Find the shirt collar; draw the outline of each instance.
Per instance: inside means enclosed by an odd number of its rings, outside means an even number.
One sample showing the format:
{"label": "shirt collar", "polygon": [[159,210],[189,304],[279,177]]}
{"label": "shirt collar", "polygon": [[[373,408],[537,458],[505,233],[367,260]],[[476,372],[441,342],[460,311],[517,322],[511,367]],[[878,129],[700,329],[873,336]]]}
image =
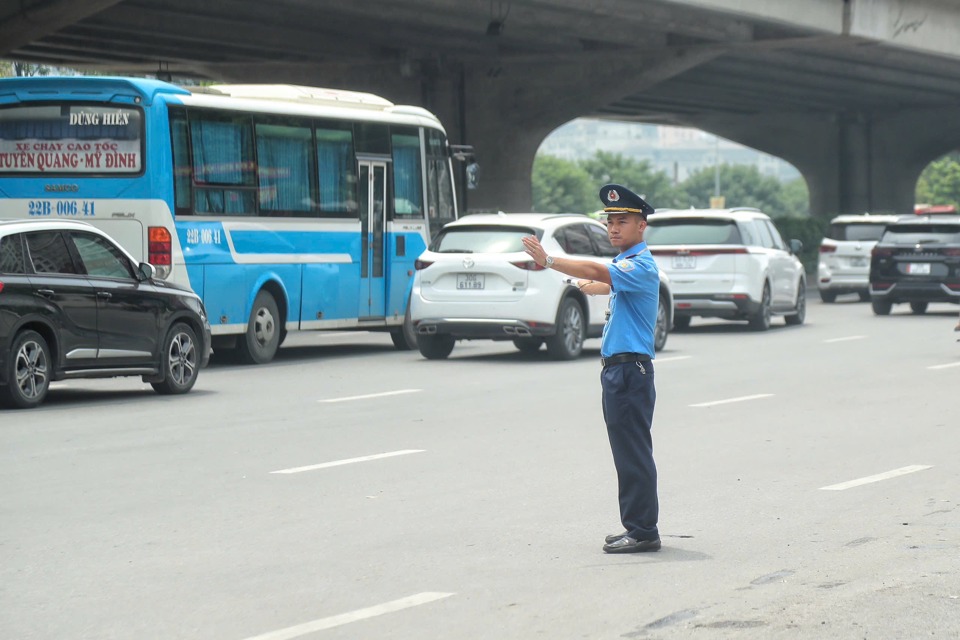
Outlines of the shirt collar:
{"label": "shirt collar", "polygon": [[645,241],[641,241],[641,242],[621,252],[613,261],[616,262],[624,259],[628,257],[636,255],[646,249]]}

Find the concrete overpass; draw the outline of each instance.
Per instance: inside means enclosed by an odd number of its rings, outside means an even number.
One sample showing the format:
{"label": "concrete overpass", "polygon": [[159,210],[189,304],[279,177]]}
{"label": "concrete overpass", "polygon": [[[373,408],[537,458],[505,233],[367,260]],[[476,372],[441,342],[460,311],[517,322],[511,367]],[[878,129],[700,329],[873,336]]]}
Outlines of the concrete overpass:
{"label": "concrete overpass", "polygon": [[121,73],[157,73],[232,81],[300,83],[372,91],[395,101],[425,105],[443,118],[453,141],[474,144],[483,168],[482,188],[469,194],[469,208],[528,209],[531,201],[530,174],[534,154],[544,138],[558,126],[580,115],[697,127],[786,159],[802,172],[810,187],[812,212],[822,215],[869,210],[911,211],[916,178],[929,161],[960,146],[960,3],[955,0],[363,0],[205,0],[3,0],[0,4],[0,58]]}

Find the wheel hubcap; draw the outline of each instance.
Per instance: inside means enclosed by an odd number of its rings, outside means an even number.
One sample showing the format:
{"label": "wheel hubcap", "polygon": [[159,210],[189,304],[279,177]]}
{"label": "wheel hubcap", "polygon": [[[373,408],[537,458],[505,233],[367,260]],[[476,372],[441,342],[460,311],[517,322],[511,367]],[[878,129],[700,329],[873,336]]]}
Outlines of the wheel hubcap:
{"label": "wheel hubcap", "polygon": [[276,330],[274,317],[267,308],[260,308],[256,315],[254,325],[254,334],[259,345],[263,346],[269,343],[273,340]]}
{"label": "wheel hubcap", "polygon": [[172,339],[169,355],[169,366],[170,374],[175,383],[182,386],[189,382],[195,374],[196,368],[196,350],[194,342],[187,334],[179,333]]}
{"label": "wheel hubcap", "polygon": [[572,352],[579,348],[582,342],[582,319],[581,315],[576,307],[570,307],[567,311],[563,327],[565,344],[568,350]]}
{"label": "wheel hubcap", "polygon": [[45,354],[37,342],[27,342],[22,345],[17,354],[15,364],[15,377],[17,386],[24,398],[35,399],[41,395],[46,386],[47,378],[47,363]]}

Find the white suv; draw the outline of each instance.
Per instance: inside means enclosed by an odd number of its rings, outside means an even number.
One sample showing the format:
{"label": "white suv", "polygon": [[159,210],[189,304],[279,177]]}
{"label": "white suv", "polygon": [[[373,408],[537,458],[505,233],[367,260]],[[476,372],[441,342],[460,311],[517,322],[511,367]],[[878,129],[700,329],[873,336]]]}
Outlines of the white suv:
{"label": "white suv", "polygon": [[[556,359],[573,359],[581,354],[584,338],[601,336],[610,296],[587,296],[566,282],[564,274],[539,267],[525,252],[520,239],[535,234],[550,255],[594,260],[606,264],[619,252],[609,242],[605,225],[580,214],[470,214],[446,225],[417,261],[410,310],[420,352],[427,359],[442,359],[450,355],[457,339],[511,340],[521,352],[536,352],[545,341],[549,355]],[[661,272],[660,300],[654,348],[663,349],[671,325],[673,303],[668,277]]]}
{"label": "white suv", "polygon": [[895,215],[879,215],[861,214],[859,215],[842,215],[832,218],[827,236],[823,238],[819,249],[818,282],[819,293],[823,302],[833,303],[838,295],[848,293],[857,293],[862,301],[870,301],[869,278],[872,250],[888,225],[897,221],[899,216]]}
{"label": "white suv", "polygon": [[669,273],[675,301],[674,327],[680,329],[688,327],[693,316],[714,317],[735,320],[747,320],[753,329],[762,331],[769,328],[772,314],[784,315],[787,325],[803,324],[805,317],[806,280],[802,262],[796,257],[803,245],[797,240],[791,240],[788,248],[768,216],[753,208],[664,210],[649,216],[645,238],[661,270]]}

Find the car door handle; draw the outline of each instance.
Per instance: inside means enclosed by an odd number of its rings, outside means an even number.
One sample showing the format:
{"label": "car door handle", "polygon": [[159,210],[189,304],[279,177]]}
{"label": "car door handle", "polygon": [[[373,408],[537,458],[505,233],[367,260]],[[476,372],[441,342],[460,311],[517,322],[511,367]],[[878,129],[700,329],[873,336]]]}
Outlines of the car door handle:
{"label": "car door handle", "polygon": [[55,296],[55,291],[50,289],[40,289],[36,291],[39,295],[50,298],[51,297]]}
{"label": "car door handle", "polygon": [[112,298],[112,294],[108,292],[99,291],[101,292],[97,292],[97,298],[99,299],[106,300]]}

